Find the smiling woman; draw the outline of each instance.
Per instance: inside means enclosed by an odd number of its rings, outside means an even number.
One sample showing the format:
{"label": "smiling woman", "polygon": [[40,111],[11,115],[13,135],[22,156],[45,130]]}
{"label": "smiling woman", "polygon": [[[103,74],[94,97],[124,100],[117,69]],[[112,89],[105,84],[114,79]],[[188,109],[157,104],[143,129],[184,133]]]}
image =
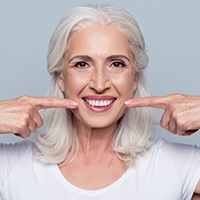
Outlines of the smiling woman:
{"label": "smiling woman", "polygon": [[[137,87],[137,74],[134,69],[134,65],[129,63],[134,63],[132,50],[131,52],[129,43],[127,40],[115,27],[102,25],[90,25],[90,27],[83,29],[72,34],[67,43],[67,53],[66,58],[63,64],[64,69],[58,76],[59,85],[66,97],[75,101],[79,104],[78,108],[73,111],[77,123],[75,126],[80,131],[79,124],[89,127],[96,128],[105,128],[103,132],[107,133],[106,128],[115,123],[123,116],[126,109],[124,102],[132,97]],[[77,63],[81,63],[87,63],[83,66],[77,68]],[[101,106],[100,103],[110,103],[106,106]],[[68,62],[69,59],[72,63]],[[82,55],[88,55],[86,56],[80,56]],[[125,68],[125,62],[127,63]],[[73,82],[73,85],[69,84]]]}
{"label": "smiling woman", "polygon": [[[77,118],[81,123],[81,128],[76,124],[76,129],[83,130],[83,125],[92,128],[105,128],[111,124],[114,128],[112,133],[116,132],[116,128],[118,133],[114,135],[115,139],[112,145],[119,157],[128,165],[134,161],[137,155],[143,152],[150,144],[149,139],[153,123],[152,117],[148,108],[129,110],[125,113],[126,108],[124,102],[134,96],[141,97],[149,95],[144,78],[142,70],[146,67],[148,59],[145,50],[145,46],[142,34],[136,22],[129,13],[120,8],[109,6],[99,6],[95,7],[81,7],[73,9],[63,18],[53,34],[49,47],[48,66],[49,73],[52,75],[52,85],[49,96],[65,97],[76,101],[79,105],[77,109],[73,110],[74,115],[73,122],[77,122]],[[79,141],[78,143],[76,135],[69,132],[74,128],[68,128],[71,124],[70,120],[67,120],[70,124],[63,126],[61,129],[70,134],[56,133],[54,129],[61,130],[57,127],[59,123],[63,118],[63,123],[66,123],[66,117],[64,112],[64,116],[59,118],[48,124],[48,130],[45,134],[45,145],[48,137],[51,142],[51,138],[61,138],[60,134],[64,137],[72,137],[73,145],[73,149],[67,138],[63,139],[66,143],[62,146],[58,143],[54,144],[54,148],[64,156],[54,157],[58,153],[50,151],[51,147],[45,149],[43,144],[40,147],[45,162],[51,162],[53,156],[54,162],[61,163],[65,159],[65,163],[70,162],[71,156],[66,161],[66,155],[69,155],[69,149],[78,150]],[[106,107],[92,106],[103,100],[107,100],[110,104]],[[54,110],[46,110],[48,118],[55,115],[47,113]],[[124,113],[131,116],[120,119]],[[39,144],[44,142],[41,136],[39,139]],[[67,115],[71,116],[71,111],[67,110]],[[102,132],[107,133],[106,129],[101,129]],[[123,122],[116,126],[121,120]],[[70,151],[74,155],[77,153]],[[88,130],[84,132],[88,134]],[[128,139],[131,137],[135,139]]]}
{"label": "smiling woman", "polygon": [[[184,95],[171,95],[164,97],[145,97],[149,95],[144,76],[144,71],[148,61],[143,37],[136,22],[129,13],[118,7],[107,5],[90,5],[76,8],[67,13],[58,25],[50,42],[48,58],[48,71],[52,77],[48,97],[39,98],[27,96],[0,102],[0,133],[10,132],[22,137],[27,137],[44,123],[44,129],[35,133],[35,138],[11,145],[1,144],[0,149],[0,198],[5,200],[12,199],[52,200],[77,199],[87,200],[92,199],[100,200],[104,199],[127,200],[161,199],[165,200],[190,199],[195,192],[200,193],[199,179],[200,175],[200,149],[194,146],[175,144],[169,143],[161,139],[153,142],[150,138],[154,122],[149,107],[163,108],[165,112],[161,121],[162,126],[173,133],[190,134],[200,128],[200,118],[196,117],[184,126],[180,123],[187,113],[194,117],[193,112],[200,113],[200,97],[192,97]],[[43,120],[39,112],[43,108],[44,110]],[[186,103],[190,109],[184,110]]]}

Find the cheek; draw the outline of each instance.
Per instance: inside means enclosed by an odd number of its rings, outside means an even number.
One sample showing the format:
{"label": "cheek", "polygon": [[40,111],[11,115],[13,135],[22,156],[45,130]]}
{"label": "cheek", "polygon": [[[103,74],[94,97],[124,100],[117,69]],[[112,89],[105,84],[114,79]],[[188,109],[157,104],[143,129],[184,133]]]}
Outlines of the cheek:
{"label": "cheek", "polygon": [[113,79],[113,83],[118,91],[125,96],[132,97],[134,91],[136,90],[137,86],[137,79],[136,81],[135,76],[130,75],[130,73],[126,76],[120,76],[116,77]]}
{"label": "cheek", "polygon": [[69,97],[73,97],[81,92],[86,85],[87,85],[88,81],[86,78],[87,77],[82,77],[77,75],[77,74],[75,75],[71,73],[69,73],[66,77],[65,75],[64,81],[65,89],[64,91],[66,96]]}

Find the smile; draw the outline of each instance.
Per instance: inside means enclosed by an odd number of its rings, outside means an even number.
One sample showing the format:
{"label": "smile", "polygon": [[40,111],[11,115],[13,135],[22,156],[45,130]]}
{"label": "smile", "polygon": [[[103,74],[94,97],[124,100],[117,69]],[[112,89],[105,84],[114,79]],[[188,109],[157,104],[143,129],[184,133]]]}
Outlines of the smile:
{"label": "smile", "polygon": [[110,105],[110,103],[111,105],[113,101],[114,103],[115,99],[109,100],[97,100],[85,99],[85,100],[90,106],[97,107],[106,107]]}
{"label": "smile", "polygon": [[84,97],[83,99],[87,108],[92,111],[95,112],[104,112],[110,110],[113,104],[117,98],[110,96],[105,96],[101,97],[97,96],[86,96],[88,97]]}

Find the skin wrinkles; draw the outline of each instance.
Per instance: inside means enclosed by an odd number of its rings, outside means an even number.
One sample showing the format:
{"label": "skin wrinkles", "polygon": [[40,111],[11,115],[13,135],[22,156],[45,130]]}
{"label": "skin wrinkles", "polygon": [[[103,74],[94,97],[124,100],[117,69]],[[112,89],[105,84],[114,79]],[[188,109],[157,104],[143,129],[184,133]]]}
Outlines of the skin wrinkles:
{"label": "skin wrinkles", "polygon": [[[70,65],[71,65],[71,62],[80,60],[81,61],[87,61],[93,63],[95,62],[90,56],[86,55],[77,55],[69,59],[69,61],[65,64]],[[128,64],[131,64],[131,61],[127,56],[123,55],[113,55],[109,56],[107,59],[106,57],[106,61],[105,63],[109,62],[110,61],[119,59],[123,59],[127,60]]]}
{"label": "skin wrinkles", "polygon": [[[74,116],[74,122],[80,131],[84,133],[80,134],[81,135],[87,134],[86,138],[93,138],[91,135],[98,137],[103,131],[106,138],[105,132],[112,133],[112,136],[116,130],[118,125],[118,121],[123,115],[127,108],[123,103],[128,99],[130,99],[137,86],[137,76],[133,66],[133,55],[128,41],[115,27],[107,26],[95,25],[73,33],[68,42],[64,58],[64,68],[62,72],[58,77],[58,81],[61,89],[65,94],[66,97],[78,102],[78,108],[73,110]],[[110,110],[106,112],[98,113],[92,112],[86,108],[83,98],[86,96],[91,96],[94,95],[101,97],[106,95],[113,96],[116,100]],[[79,61],[87,62],[89,66],[88,67],[90,73],[84,73],[84,69],[77,69],[74,65]],[[120,67],[116,70],[113,65],[111,69],[107,70],[107,65],[115,61],[120,62],[124,61],[125,67]],[[90,34],[92,30],[93,34]]]}
{"label": "skin wrinkles", "polygon": [[[114,26],[100,25],[93,25],[93,26],[74,32],[68,41],[66,48],[66,52],[63,71],[58,76],[58,84],[66,97],[78,103],[78,106],[72,110],[74,127],[76,127],[79,143],[79,150],[74,161],[69,165],[60,167],[61,172],[65,178],[73,184],[82,188],[96,189],[104,187],[112,183],[122,176],[126,169],[123,163],[113,151],[112,147],[113,137],[118,127],[120,119],[124,114],[127,108],[124,102],[132,97],[137,87],[138,76],[134,69],[134,61],[132,52],[128,41]],[[113,100],[108,106],[102,107],[95,106],[87,104],[86,98],[91,101],[95,98],[95,101],[107,99]],[[94,183],[86,185],[88,178]],[[128,65],[123,67],[123,64]]]}
{"label": "skin wrinkles", "polygon": [[[92,190],[102,188],[114,182],[124,173],[125,169],[123,162],[115,153],[111,147],[113,136],[126,109],[137,107],[148,107],[159,108],[163,110],[163,114],[160,123],[161,126],[172,133],[186,136],[196,133],[200,128],[200,103],[200,97],[178,94],[171,95],[139,98],[133,98],[132,94],[136,90],[139,75],[134,71],[136,60],[134,60],[134,49],[132,49],[128,39],[116,28],[112,25],[93,25],[91,27],[85,28],[72,33],[66,45],[62,71],[57,72],[58,68],[52,65],[60,62],[55,57],[59,50],[57,45],[63,38],[59,38],[59,32],[53,35],[50,43],[49,62],[49,70],[50,74],[57,75],[59,86],[67,99],[51,97],[37,97],[25,96],[5,101],[0,101],[0,133],[13,133],[18,136],[23,137],[29,137],[30,133],[43,125],[43,120],[39,111],[45,109],[54,108],[70,109],[73,113],[73,122],[76,129],[80,145],[76,156],[73,161],[62,166],[58,164],[60,171],[67,180],[80,188]],[[56,123],[60,123],[64,124],[56,114],[56,112],[51,112],[57,116],[49,115],[47,119],[47,125],[52,131],[47,131],[45,137],[48,141],[40,141],[41,153],[45,156],[46,162],[55,164],[59,159],[63,161],[65,155],[58,154],[65,150],[57,148],[61,141],[54,141],[55,147],[55,152],[47,152],[47,145],[51,145],[57,133],[62,135],[63,131],[59,133],[58,127],[53,127]],[[144,45],[142,36],[139,30],[135,26],[136,40],[144,51]],[[195,189],[196,193],[200,194],[200,182]],[[59,29],[64,31],[64,24],[60,24]],[[51,125],[48,120],[57,120]],[[67,138],[64,142],[68,150]],[[54,86],[53,91],[58,89]],[[68,153],[73,150],[71,148]]]}

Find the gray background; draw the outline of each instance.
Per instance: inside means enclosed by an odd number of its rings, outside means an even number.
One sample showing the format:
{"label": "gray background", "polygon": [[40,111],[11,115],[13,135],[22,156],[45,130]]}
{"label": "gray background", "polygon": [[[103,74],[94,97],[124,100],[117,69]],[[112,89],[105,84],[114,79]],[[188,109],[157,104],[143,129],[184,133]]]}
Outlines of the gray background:
{"label": "gray background", "polygon": [[[147,77],[152,95],[166,95],[172,93],[183,93],[196,95],[200,95],[200,18],[200,0],[116,0],[98,0],[94,1],[90,0],[86,0],[82,1],[78,0],[69,1],[65,0],[8,0],[4,1],[0,0],[0,100],[21,96],[27,94],[29,95],[42,96],[45,92],[49,82],[49,76],[46,70],[46,56],[48,43],[52,33],[62,16],[71,8],[77,6],[90,3],[107,3],[120,6],[132,13],[138,22],[144,35],[146,42],[150,60],[147,72]],[[157,137],[163,137],[170,141],[175,141],[200,145],[200,131],[190,137],[182,137],[169,134],[157,125],[154,136]],[[0,136],[0,142],[13,142],[18,141],[17,137],[7,134]],[[161,110],[154,109],[155,114],[158,118],[163,114]]]}

